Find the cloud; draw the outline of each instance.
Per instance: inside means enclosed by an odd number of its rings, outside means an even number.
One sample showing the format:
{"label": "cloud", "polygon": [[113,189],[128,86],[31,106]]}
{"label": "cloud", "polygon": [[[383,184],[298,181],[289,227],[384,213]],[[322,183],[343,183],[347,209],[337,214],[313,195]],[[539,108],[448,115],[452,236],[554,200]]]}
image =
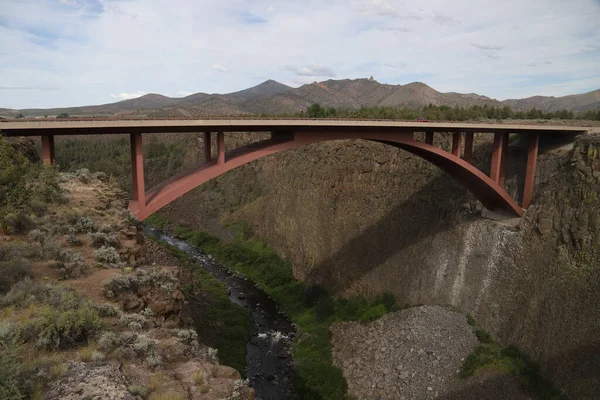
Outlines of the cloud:
{"label": "cloud", "polygon": [[267,8],[267,12],[271,13],[275,12],[275,9],[272,5]]}
{"label": "cloud", "polygon": [[138,98],[147,94],[147,92],[137,91],[139,92],[133,93],[125,93],[111,94],[110,96],[113,98],[121,100],[126,100]]}
{"label": "cloud", "polygon": [[297,75],[301,76],[312,77],[335,77],[335,72],[331,67],[323,65],[315,65],[293,66],[289,65],[285,68],[289,71]]}
{"label": "cloud", "polygon": [[[16,88],[0,90],[0,108],[33,108],[101,104],[123,92],[134,95],[140,87],[152,93],[174,94],[181,87],[212,93],[236,92],[259,83],[258,76],[298,84],[331,78],[363,78],[373,75],[381,82],[398,85],[420,79],[439,91],[474,92],[497,98],[511,98],[537,95],[563,95],[600,88],[600,32],[597,28],[600,15],[600,3],[596,0],[541,0],[490,2],[424,0],[417,2],[401,0],[307,0],[300,2],[264,0],[242,1],[178,0],[175,8],[172,0],[70,0],[65,5],[58,0],[42,1],[2,0],[0,11],[0,87]],[[533,79],[536,75],[549,77],[544,81]]]}
{"label": "cloud", "polygon": [[31,91],[29,90],[46,91],[52,91],[57,90],[59,89],[55,87],[35,86],[0,86],[0,90],[24,90]]}
{"label": "cloud", "polygon": [[176,92],[177,95],[182,97],[186,97],[193,94],[194,92],[180,90]]}
{"label": "cloud", "polygon": [[397,33],[405,33],[412,32],[412,29],[407,28],[403,27],[379,27],[378,29],[382,31]]}
{"label": "cloud", "polygon": [[77,5],[77,1],[75,0],[60,0],[60,3],[63,4],[72,6]]}
{"label": "cloud", "polygon": [[223,65],[219,64],[214,64],[213,63],[212,68],[220,72],[227,72],[227,70]]}
{"label": "cloud", "polygon": [[395,7],[387,1],[383,0],[355,0],[353,3],[361,13],[368,15],[373,15],[393,17],[398,17],[399,15]]}
{"label": "cloud", "polygon": [[441,13],[434,12],[433,18],[434,22],[435,22],[440,25],[445,25],[460,24],[460,22],[452,17],[447,15],[439,14]]}
{"label": "cloud", "polygon": [[249,11],[239,11],[241,12],[237,12],[237,18],[239,18],[239,20],[245,24],[263,24],[268,22],[268,20]]}
{"label": "cloud", "polygon": [[500,46],[495,46],[485,45],[474,43],[470,43],[470,45],[477,48],[481,50],[489,51],[496,50],[501,50],[504,48]]}
{"label": "cloud", "polygon": [[390,68],[397,69],[401,69],[406,68],[407,64],[403,62],[399,62],[401,63],[391,64],[393,63],[384,63],[384,66]]}

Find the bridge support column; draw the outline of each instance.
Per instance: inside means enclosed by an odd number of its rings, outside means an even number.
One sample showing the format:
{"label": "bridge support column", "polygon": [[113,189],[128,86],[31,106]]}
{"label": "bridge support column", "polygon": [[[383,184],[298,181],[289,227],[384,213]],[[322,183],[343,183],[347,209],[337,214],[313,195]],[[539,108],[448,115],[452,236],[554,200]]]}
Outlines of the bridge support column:
{"label": "bridge support column", "polygon": [[222,132],[218,132],[217,135],[217,154],[218,152],[217,159],[217,164],[220,165],[224,165],[225,163],[225,152],[224,133]]}
{"label": "bridge support column", "polygon": [[503,188],[505,187],[506,170],[506,166],[508,158],[508,149],[509,137],[509,133],[505,133],[504,138],[502,142],[503,147],[501,163],[500,172],[500,176],[498,184]]}
{"label": "bridge support column", "polygon": [[508,134],[501,132],[496,132],[494,136],[494,141],[492,151],[492,158],[490,176],[491,179],[502,187],[504,186],[505,170],[506,164],[505,160],[506,156],[506,152],[508,144]]}
{"label": "bridge support column", "polygon": [[454,134],[453,132],[452,143],[452,154],[458,157],[462,156],[461,155],[461,150],[462,134],[459,132],[455,132]]}
{"label": "bridge support column", "polygon": [[142,215],[146,205],[144,175],[144,165],[142,143],[142,134],[138,133],[134,134],[130,134],[131,154],[132,167],[133,193],[133,203],[130,208],[134,214],[138,215],[138,218],[146,218]]}
{"label": "bridge support column", "polygon": [[522,207],[526,209],[530,206],[532,202],[535,180],[536,169],[537,159],[539,147],[539,134],[535,133],[534,134],[530,134],[529,141],[527,163],[523,196],[523,202]]}
{"label": "bridge support column", "polygon": [[203,142],[204,148],[204,153],[205,161],[209,163],[212,159],[211,148],[211,132],[204,132],[204,138]]}
{"label": "bridge support column", "polygon": [[468,162],[472,164],[473,147],[474,137],[474,133],[472,132],[466,132],[465,135],[465,142],[463,159]]}
{"label": "bridge support column", "polygon": [[54,135],[45,135],[41,136],[42,148],[42,160],[44,165],[50,165],[54,164],[55,160],[55,152]]}
{"label": "bridge support column", "polygon": [[425,143],[431,145],[433,145],[434,133],[435,132],[426,132],[425,135]]}

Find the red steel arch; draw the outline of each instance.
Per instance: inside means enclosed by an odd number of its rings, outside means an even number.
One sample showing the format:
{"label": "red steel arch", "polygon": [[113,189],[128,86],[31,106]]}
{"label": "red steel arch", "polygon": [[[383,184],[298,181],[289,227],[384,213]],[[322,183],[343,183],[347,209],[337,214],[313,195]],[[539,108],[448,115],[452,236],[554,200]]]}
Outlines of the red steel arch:
{"label": "red steel arch", "polygon": [[[330,131],[318,132],[309,131],[291,133],[273,134],[272,138],[244,146],[224,153],[223,133],[218,134],[218,158],[201,164],[191,170],[173,177],[144,193],[143,188],[143,174],[137,176],[134,168],[134,183],[138,182],[134,187],[134,200],[130,204],[130,210],[139,220],[143,220],[156,211],[198,186],[233,169],[250,162],[272,154],[309,144],[334,140],[355,139],[362,139],[380,142],[405,150],[434,164],[457,180],[477,197],[487,209],[515,217],[521,217],[524,211],[505,191],[499,184],[467,161],[460,158],[455,151],[451,153],[427,143],[415,140],[412,132],[334,132]],[[134,165],[141,158],[141,138],[135,143],[132,135],[132,152]],[[140,150],[136,157],[134,147]]]}

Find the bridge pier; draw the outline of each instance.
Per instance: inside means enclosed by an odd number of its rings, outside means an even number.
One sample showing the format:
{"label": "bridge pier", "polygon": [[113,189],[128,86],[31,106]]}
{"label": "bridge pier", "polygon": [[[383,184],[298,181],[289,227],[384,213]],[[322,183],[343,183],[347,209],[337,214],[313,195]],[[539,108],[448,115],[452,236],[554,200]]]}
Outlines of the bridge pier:
{"label": "bridge pier", "polygon": [[55,160],[55,150],[54,135],[41,135],[42,149],[42,160],[44,165],[50,165],[54,164]]}
{"label": "bridge pier", "polygon": [[454,132],[452,138],[452,148],[451,153],[456,156],[460,158],[461,154],[461,150],[462,134],[459,132]]}
{"label": "bridge pier", "polygon": [[425,135],[425,143],[431,145],[433,145],[434,133],[435,132],[426,132]]}
{"label": "bridge pier", "polygon": [[526,209],[531,205],[533,197],[538,152],[539,150],[539,133],[532,133],[529,137],[527,164],[526,168],[524,189],[523,196],[523,202],[522,207]]}
{"label": "bridge pier", "polygon": [[220,165],[224,165],[225,163],[225,150],[224,133],[222,132],[218,132],[217,135],[217,164]]}
{"label": "bridge pier", "polygon": [[506,152],[508,148],[508,134],[501,132],[496,132],[494,135],[494,140],[492,150],[492,157],[490,174],[490,178],[501,187],[504,187],[505,172],[506,164]]}
{"label": "bridge pier", "polygon": [[145,218],[144,212],[146,207],[145,187],[144,178],[144,165],[142,143],[142,133],[136,133],[134,134],[130,134],[131,156],[132,168],[133,194],[133,200],[129,207],[133,214],[137,216],[141,220]]}
{"label": "bridge pier", "polygon": [[463,159],[468,162],[472,164],[473,149],[474,137],[474,133],[472,132],[466,132],[465,135],[465,139],[464,152]]}
{"label": "bridge pier", "polygon": [[206,162],[208,162],[212,161],[211,136],[211,132],[204,132],[204,138],[203,142],[204,148],[204,157]]}

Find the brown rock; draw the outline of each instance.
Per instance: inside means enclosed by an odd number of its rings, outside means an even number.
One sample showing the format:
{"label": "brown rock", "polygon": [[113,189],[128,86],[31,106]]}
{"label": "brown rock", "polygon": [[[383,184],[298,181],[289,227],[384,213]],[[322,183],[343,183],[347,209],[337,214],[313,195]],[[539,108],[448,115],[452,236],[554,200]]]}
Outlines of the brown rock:
{"label": "brown rock", "polygon": [[552,230],[553,221],[552,218],[540,216],[537,226],[539,232],[543,235],[550,233]]}
{"label": "brown rock", "polygon": [[144,307],[144,303],[136,294],[130,293],[126,293],[122,298],[122,307],[124,311],[129,311],[137,312],[141,311]]}

